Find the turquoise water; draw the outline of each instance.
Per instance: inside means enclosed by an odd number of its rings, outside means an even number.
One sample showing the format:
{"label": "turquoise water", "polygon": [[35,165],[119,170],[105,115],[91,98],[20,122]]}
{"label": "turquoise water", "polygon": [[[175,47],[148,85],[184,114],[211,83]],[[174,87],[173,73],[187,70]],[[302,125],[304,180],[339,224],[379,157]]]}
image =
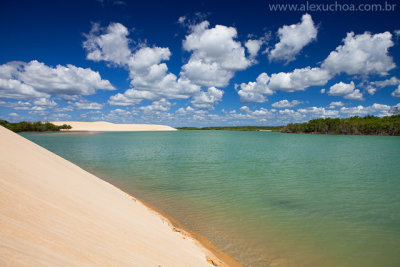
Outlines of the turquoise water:
{"label": "turquoise water", "polygon": [[138,132],[100,133],[84,135],[44,134],[26,133],[22,135],[132,194],[157,206],[178,220],[189,229],[203,234],[215,245],[248,266],[400,266],[400,137],[374,136],[305,135],[262,132],[205,131],[179,131],[175,132]]}

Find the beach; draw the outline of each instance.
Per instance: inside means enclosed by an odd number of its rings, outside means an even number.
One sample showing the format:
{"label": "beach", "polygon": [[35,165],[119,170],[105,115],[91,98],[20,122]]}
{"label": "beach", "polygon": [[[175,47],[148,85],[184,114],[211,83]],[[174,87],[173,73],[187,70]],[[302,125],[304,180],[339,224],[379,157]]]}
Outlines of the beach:
{"label": "beach", "polygon": [[116,124],[108,122],[101,121],[93,122],[67,121],[57,121],[52,123],[59,126],[66,124],[72,127],[69,131],[99,131],[103,132],[108,131],[114,131],[112,132],[119,131],[175,131],[176,129],[169,126],[164,125],[142,124]]}
{"label": "beach", "polygon": [[64,159],[36,144],[0,126],[0,175],[0,230],[0,265],[36,265],[57,266],[63,265],[156,266],[225,266],[226,264],[211,251],[186,232],[173,226],[169,220],[147,206],[137,199]]}

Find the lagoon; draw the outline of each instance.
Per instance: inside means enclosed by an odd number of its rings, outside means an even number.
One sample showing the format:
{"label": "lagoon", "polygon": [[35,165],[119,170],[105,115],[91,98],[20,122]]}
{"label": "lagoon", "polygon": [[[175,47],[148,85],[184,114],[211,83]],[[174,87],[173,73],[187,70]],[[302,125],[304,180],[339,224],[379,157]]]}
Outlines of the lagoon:
{"label": "lagoon", "polygon": [[112,132],[76,135],[39,133],[25,133],[21,135],[74,163],[88,171],[143,200],[156,206],[175,218],[187,228],[203,235],[215,245],[235,258],[246,266],[400,266],[400,260],[400,137],[382,136],[355,136],[288,134],[268,132],[204,131],[188,131],[170,132]]}

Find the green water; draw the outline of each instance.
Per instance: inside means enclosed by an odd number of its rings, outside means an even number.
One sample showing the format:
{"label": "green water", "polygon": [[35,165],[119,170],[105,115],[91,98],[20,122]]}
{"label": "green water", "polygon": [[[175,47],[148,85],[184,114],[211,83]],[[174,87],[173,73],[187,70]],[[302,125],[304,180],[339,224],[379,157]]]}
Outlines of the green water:
{"label": "green water", "polygon": [[174,132],[158,132],[100,133],[88,135],[39,134],[25,133],[24,136],[132,194],[157,206],[180,221],[184,226],[205,236],[215,245],[231,255],[246,266],[400,266],[400,137],[372,136],[304,135],[264,132],[196,131],[178,131]]}

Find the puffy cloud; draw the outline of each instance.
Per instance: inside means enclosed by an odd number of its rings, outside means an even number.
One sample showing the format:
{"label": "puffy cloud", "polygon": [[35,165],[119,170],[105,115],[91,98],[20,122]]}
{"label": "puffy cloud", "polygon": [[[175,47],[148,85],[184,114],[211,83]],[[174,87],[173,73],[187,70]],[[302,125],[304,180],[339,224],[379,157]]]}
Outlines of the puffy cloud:
{"label": "puffy cloud", "polygon": [[34,106],[30,109],[33,111],[43,111],[47,110],[47,107],[43,106]]}
{"label": "puffy cloud", "polygon": [[283,121],[298,121],[304,119],[306,115],[303,114],[297,111],[290,109],[286,109],[282,110],[279,110],[278,115],[279,113],[279,119]]}
{"label": "puffy cloud", "polygon": [[104,106],[104,104],[97,103],[95,102],[91,102],[87,100],[83,99],[77,102],[73,103],[70,102],[70,104],[74,105],[78,110],[84,109],[87,110],[98,110],[103,108]]}
{"label": "puffy cloud", "polygon": [[271,61],[277,60],[275,61],[282,60],[288,62],[293,61],[298,53],[308,44],[312,41],[316,39],[317,34],[317,30],[311,17],[309,14],[303,15],[300,23],[287,26],[286,25],[278,29],[278,33],[280,40],[275,46],[274,49],[270,50],[268,56]]}
{"label": "puffy cloud", "polygon": [[162,99],[158,101],[155,101],[150,105],[140,107],[144,114],[157,114],[169,111],[171,106],[171,103],[165,99]]}
{"label": "puffy cloud", "polygon": [[182,107],[177,110],[176,109],[176,114],[178,115],[185,116],[183,115],[193,114],[196,110],[190,106],[188,106],[185,108]]}
{"label": "puffy cloud", "polygon": [[239,110],[245,112],[244,114],[242,113],[238,113],[234,110],[230,111],[226,116],[226,119],[231,120],[231,119],[244,120],[255,120],[263,122],[276,116],[276,111],[275,109],[271,110],[265,108],[261,108],[257,110],[252,110],[246,106],[244,106]]}
{"label": "puffy cloud", "polygon": [[340,110],[341,113],[346,114],[350,116],[359,116],[372,115],[374,114],[382,117],[385,116],[389,116],[390,114],[391,107],[387,105],[374,103],[373,105],[366,107],[360,105],[356,107],[342,107]]}
{"label": "puffy cloud", "polygon": [[90,95],[95,93],[96,89],[111,90],[115,90],[108,80],[102,80],[99,73],[87,68],[86,69],[74,66],[69,64],[66,66],[57,65],[56,68],[49,67],[42,63],[34,60],[24,65],[24,71],[19,73],[18,76],[23,82],[30,85],[39,91],[51,94],[72,95]]}
{"label": "puffy cloud", "polygon": [[397,89],[394,91],[393,91],[391,95],[394,97],[400,97],[400,84]]}
{"label": "puffy cloud", "polygon": [[53,107],[57,106],[57,103],[53,100],[51,100],[47,98],[40,98],[33,101],[33,103],[34,105],[41,106]]}
{"label": "puffy cloud", "polygon": [[358,100],[364,100],[363,95],[360,91],[361,90],[357,89],[352,92],[352,93],[345,95],[344,96],[345,99]]}
{"label": "puffy cloud", "polygon": [[186,16],[182,16],[178,18],[178,23],[184,25],[184,24],[186,20]]}
{"label": "puffy cloud", "polygon": [[213,108],[214,104],[218,103],[222,99],[224,91],[218,89],[214,87],[209,87],[207,91],[206,92],[202,91],[198,94],[194,96],[192,101],[191,102],[195,107],[200,108]]}
{"label": "puffy cloud", "polygon": [[133,114],[133,112],[123,109],[113,109],[115,110],[111,110],[109,113],[110,115],[121,116],[129,116]]}
{"label": "puffy cloud", "polygon": [[53,109],[55,112],[67,112],[74,111],[74,108],[73,107],[69,105],[70,106],[61,107],[57,107]]}
{"label": "puffy cloud", "polygon": [[283,72],[271,75],[271,80],[269,85],[271,89],[275,91],[280,90],[288,92],[292,92],[302,90],[304,90],[308,87],[312,86],[325,85],[330,78],[331,80],[331,76],[329,72],[323,69],[319,68],[313,68],[307,67],[300,69],[296,69],[292,72],[287,73]]}
{"label": "puffy cloud", "polygon": [[371,95],[374,95],[377,90],[376,87],[372,86],[373,85],[368,85],[366,88],[367,92]]}
{"label": "puffy cloud", "polygon": [[400,81],[399,79],[395,77],[390,77],[392,78],[380,81],[375,81],[369,82],[366,86],[366,90],[367,90],[369,94],[374,95],[377,90],[378,89],[390,86],[393,86],[400,85]]}
{"label": "puffy cloud", "polygon": [[88,39],[83,43],[83,47],[87,50],[87,59],[95,61],[100,61],[102,60],[115,63],[121,65],[126,64],[129,59],[131,52],[129,48],[129,40],[126,38],[129,33],[128,29],[120,23],[111,23],[106,29],[104,34],[99,35],[102,29],[100,27],[97,23],[92,26],[90,33],[84,36]]}
{"label": "puffy cloud", "polygon": [[51,95],[55,94],[60,95],[89,95],[94,94],[97,89],[108,90],[115,90],[108,80],[103,80],[98,72],[93,71],[88,68],[85,69],[68,64],[67,66],[58,65],[54,68],[47,66],[43,63],[34,60],[28,63],[20,62],[10,62],[0,66],[0,97],[13,98],[47,98]]}
{"label": "puffy cloud", "polygon": [[244,113],[240,113],[235,110],[225,111],[223,109],[224,116],[218,117],[217,118],[217,119],[230,122],[234,121],[237,123],[242,123],[246,122],[253,120],[253,121],[257,121],[258,123],[262,122],[266,122],[266,121],[276,117],[276,109],[271,109],[261,108],[257,110],[252,110],[248,107],[243,105],[240,109],[240,111]]}
{"label": "puffy cloud", "polygon": [[332,117],[336,117],[339,115],[339,111],[335,110],[326,110],[325,108],[321,107],[307,107],[309,108],[299,109],[298,110],[299,113],[311,116],[311,118],[321,118]]}
{"label": "puffy cloud", "polygon": [[181,75],[196,84],[201,86],[212,87],[212,86],[223,87],[227,86],[230,80],[233,76],[235,72],[222,68],[217,62],[206,63],[200,60],[191,60],[182,67]]}
{"label": "puffy cloud", "polygon": [[209,28],[209,21],[204,21],[191,27],[192,31],[183,41],[183,46],[186,51],[192,52],[191,56],[187,64],[182,67],[181,77],[185,77],[197,85],[211,87],[224,87],[228,85],[229,81],[233,76],[236,71],[245,69],[252,63],[245,55],[245,51],[240,42],[236,41],[237,36],[237,32],[235,28],[221,25],[217,25],[213,28]]}
{"label": "puffy cloud", "polygon": [[254,102],[263,102],[267,101],[266,97],[264,96],[272,95],[273,91],[269,88],[268,83],[269,85],[270,77],[265,73],[261,73],[257,78],[255,82],[244,83],[240,84],[240,89],[238,92],[241,101],[245,103]]}
{"label": "puffy cloud", "polygon": [[335,51],[332,51],[322,64],[322,68],[325,68],[331,72],[336,74],[344,72],[350,75],[360,74],[363,75],[373,74],[386,75],[388,71],[396,67],[391,56],[388,53],[388,49],[394,45],[393,41],[391,40],[392,36],[390,32],[386,32],[372,35],[371,33],[365,32],[364,34],[356,35],[352,32],[349,32],[343,42],[345,43],[337,47]]}
{"label": "puffy cloud", "polygon": [[251,58],[252,58],[256,57],[263,43],[263,40],[259,39],[251,39],[247,41],[246,40],[245,47],[246,47],[248,52],[249,52]]}
{"label": "puffy cloud", "polygon": [[273,116],[275,111],[266,109],[267,108],[261,108],[258,110],[256,110],[248,112],[248,115],[255,117],[263,117],[268,118],[266,117],[271,117]]}
{"label": "puffy cloud", "polygon": [[[127,38],[129,32],[124,25],[117,23],[111,23],[107,29],[100,29],[96,23],[90,33],[86,35],[87,39],[84,43],[84,46],[88,52],[87,57],[95,61],[103,60],[129,69],[129,74],[133,88],[129,89],[122,94],[120,93],[110,97],[109,102],[112,105],[118,105],[122,106],[133,105],[139,103],[143,100],[150,100],[152,101],[164,99],[183,99],[191,97],[200,91],[200,87],[192,83],[186,78],[178,78],[173,74],[168,71],[168,67],[163,61],[169,60],[171,53],[169,48],[156,47],[149,47],[145,45],[139,45],[134,52],[129,47],[131,40]],[[120,50],[119,52],[114,50]]]}
{"label": "puffy cloud", "polygon": [[1,106],[14,109],[17,110],[29,110],[31,108],[32,104],[29,102],[18,101],[16,102],[8,102],[0,100],[0,106]]}
{"label": "puffy cloud", "polygon": [[[291,72],[282,72],[273,74],[269,77],[266,73],[266,78],[263,84],[263,89],[266,93],[260,93],[261,90],[255,90],[257,83],[242,84],[241,88],[238,92],[243,102],[265,102],[265,95],[271,94],[275,91],[280,90],[288,92],[292,92],[300,90],[305,90],[307,87],[324,85],[337,74],[344,72],[351,75],[358,74],[364,75],[373,74],[385,75],[390,70],[396,66],[388,53],[388,49],[393,46],[392,35],[388,32],[372,35],[366,31],[364,34],[356,35],[350,32],[344,40],[344,44],[339,46],[325,59],[320,68],[312,68],[308,67],[300,69],[295,69]],[[347,99],[358,100],[363,100],[363,96],[359,89],[354,89],[354,83],[346,86],[342,82],[331,87],[329,94],[343,96]],[[393,78],[388,80],[368,85],[367,90],[370,94],[374,94],[376,90],[375,86],[386,86],[397,82],[397,78]],[[291,27],[293,31],[301,24],[286,26],[280,29],[288,29]],[[325,93],[325,89],[321,89],[321,93]],[[274,50],[277,50],[278,43]],[[303,24],[305,18],[303,15]],[[345,94],[343,90],[347,90]]]}
{"label": "puffy cloud", "polygon": [[400,85],[400,79],[399,79],[395,77],[390,77],[392,78],[381,81],[377,81],[371,82],[371,84],[376,86],[380,88],[383,88],[389,86],[393,86]]}
{"label": "puffy cloud", "polygon": [[239,42],[234,40],[237,36],[237,32],[235,28],[221,25],[217,25],[213,28],[209,29],[209,21],[204,21],[201,23],[194,26],[191,34],[187,36],[183,43],[184,50],[193,51],[192,57],[200,59],[207,63],[216,62],[220,64],[223,68],[231,70],[240,70],[246,68],[251,64],[245,56],[244,49]]}
{"label": "puffy cloud", "polygon": [[25,84],[20,81],[11,79],[0,79],[0,97],[6,98],[25,99],[33,98],[38,97],[48,97],[49,95],[45,93],[42,93],[37,91],[31,86]]}
{"label": "puffy cloud", "polygon": [[307,67],[300,69],[296,69],[292,72],[287,73],[283,72],[272,74],[270,78],[266,73],[260,74],[257,78],[256,82],[242,83],[238,92],[242,102],[265,102],[266,100],[265,96],[272,95],[275,91],[279,90],[288,92],[292,92],[302,90],[310,86],[325,85],[331,77],[328,71],[318,68],[313,68]]}
{"label": "puffy cloud", "polygon": [[271,105],[272,107],[279,108],[292,108],[304,102],[296,100],[289,101],[287,100],[282,100],[277,102],[276,102]]}
{"label": "puffy cloud", "polygon": [[[171,55],[169,48],[153,47],[142,47],[130,56],[129,59],[128,64],[132,73],[130,74],[145,72],[152,72],[153,78],[157,78],[158,71],[165,72],[165,64],[158,64],[161,62],[169,59]],[[135,77],[131,77],[132,79]]]}
{"label": "puffy cloud", "polygon": [[[152,47],[154,48],[144,47],[133,53],[128,64],[130,70],[131,84],[135,90],[146,92],[143,99],[147,99],[148,95],[152,94],[154,100],[163,98],[172,99],[178,99],[187,98],[199,91],[199,87],[190,83],[187,79],[179,79],[173,74],[168,72],[168,68],[166,64],[161,62],[165,60],[168,60],[171,54],[168,48]],[[136,94],[136,96],[140,96],[140,94]]]}
{"label": "puffy cloud", "polygon": [[96,116],[94,117],[92,116],[91,120],[104,120],[112,122],[127,123],[132,123],[132,118],[134,117],[135,113],[135,112],[117,108],[117,109],[112,110],[106,114],[96,113],[94,113],[99,111],[93,111],[88,113],[87,115],[91,114]]}
{"label": "puffy cloud", "polygon": [[157,95],[154,93],[147,91],[141,91],[133,89],[127,89],[123,94],[119,93],[115,95],[111,96],[108,102],[110,105],[119,106],[125,106],[134,105],[139,103],[143,100],[152,100],[150,101],[157,99]]}
{"label": "puffy cloud", "polygon": [[240,111],[249,112],[250,110],[251,109],[247,106],[243,106],[239,109]]}
{"label": "puffy cloud", "polygon": [[16,61],[11,61],[6,64],[0,65],[0,79],[8,80],[9,79],[13,79],[14,74],[18,71],[18,67],[23,63]]}
{"label": "puffy cloud", "polygon": [[344,103],[340,101],[334,101],[330,103],[329,108],[333,108],[332,109],[336,107],[339,107],[344,106]]}
{"label": "puffy cloud", "polygon": [[334,96],[342,96],[346,99],[357,100],[363,100],[363,96],[359,89],[355,89],[355,86],[353,81],[350,82],[352,83],[348,84],[341,82],[337,83],[330,87],[330,89],[328,92],[329,95]]}

